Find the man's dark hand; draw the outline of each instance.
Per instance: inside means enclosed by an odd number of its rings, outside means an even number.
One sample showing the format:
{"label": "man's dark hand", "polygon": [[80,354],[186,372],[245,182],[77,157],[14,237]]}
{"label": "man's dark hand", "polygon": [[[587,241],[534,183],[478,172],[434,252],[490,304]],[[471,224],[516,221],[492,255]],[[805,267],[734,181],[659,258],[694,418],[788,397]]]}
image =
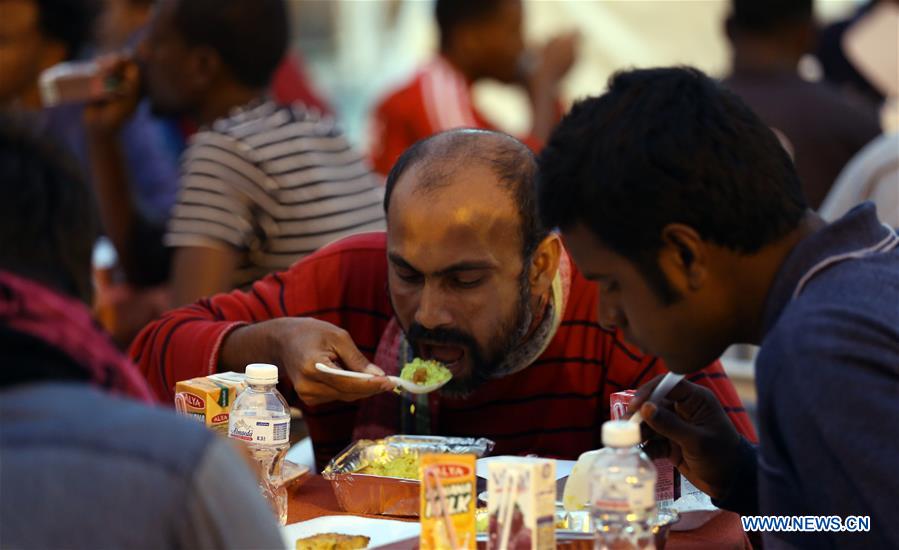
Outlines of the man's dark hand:
{"label": "man's dark hand", "polygon": [[118,75],[119,83],[115,91],[95,101],[89,103],[84,107],[83,120],[87,131],[87,135],[92,142],[99,142],[110,139],[116,139],[123,126],[133,115],[140,100],[140,71],[136,63],[129,58],[118,54],[111,54],[101,57],[96,60],[102,74],[109,75]]}
{"label": "man's dark hand", "polygon": [[644,433],[649,440],[645,447],[650,456],[669,458],[682,474],[698,488],[714,498],[722,498],[736,475],[741,438],[713,393],[707,388],[682,380],[657,405],[646,401],[663,376],[660,375],[639,389],[629,408],[630,413],[640,411],[644,421]]}

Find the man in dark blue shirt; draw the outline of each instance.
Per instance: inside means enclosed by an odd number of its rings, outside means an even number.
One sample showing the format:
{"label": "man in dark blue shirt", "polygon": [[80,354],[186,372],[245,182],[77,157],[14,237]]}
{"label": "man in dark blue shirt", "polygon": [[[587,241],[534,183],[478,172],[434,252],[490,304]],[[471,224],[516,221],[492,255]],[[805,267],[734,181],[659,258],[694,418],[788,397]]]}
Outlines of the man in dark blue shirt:
{"label": "man in dark blue shirt", "polygon": [[[612,77],[607,94],[579,102],[558,126],[540,158],[540,205],[545,224],[560,227],[565,244],[584,275],[602,285],[601,323],[619,328],[646,353],[662,356],[673,372],[691,373],[718,357],[731,343],[750,343],[762,346],[757,361],[760,443],[757,449],[735,433],[720,406],[696,385],[681,381],[658,406],[644,401],[656,382],[641,388],[636,401],[655,440],[651,446],[665,451],[685,476],[727,508],[745,514],[826,517],[821,529],[800,533],[789,527],[763,533],[766,548],[899,547],[895,497],[899,494],[899,440],[894,424],[899,417],[899,235],[878,221],[872,204],[860,206],[829,226],[807,207],[796,171],[774,134],[739,99],[697,70],[680,68],[630,71]],[[867,516],[870,529],[857,531],[852,516]]]}

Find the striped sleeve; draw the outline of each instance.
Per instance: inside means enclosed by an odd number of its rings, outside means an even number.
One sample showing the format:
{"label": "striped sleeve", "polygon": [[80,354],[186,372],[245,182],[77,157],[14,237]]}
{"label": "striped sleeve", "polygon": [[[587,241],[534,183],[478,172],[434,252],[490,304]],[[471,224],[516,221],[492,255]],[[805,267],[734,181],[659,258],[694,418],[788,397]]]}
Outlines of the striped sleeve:
{"label": "striped sleeve", "polygon": [[229,247],[244,251],[251,247],[257,233],[252,212],[252,204],[265,204],[271,200],[265,190],[266,176],[249,160],[250,150],[238,142],[220,133],[214,132],[204,132],[196,136],[185,156],[182,169],[182,188],[165,236],[165,244],[170,247],[202,246],[207,247]]}

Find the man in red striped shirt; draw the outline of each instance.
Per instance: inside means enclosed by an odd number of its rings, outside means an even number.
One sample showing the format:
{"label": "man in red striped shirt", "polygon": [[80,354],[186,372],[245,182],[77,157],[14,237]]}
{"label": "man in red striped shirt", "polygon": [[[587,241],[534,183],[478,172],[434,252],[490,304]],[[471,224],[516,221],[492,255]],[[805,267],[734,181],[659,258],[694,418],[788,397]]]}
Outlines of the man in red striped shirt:
{"label": "man in red striped shirt", "polygon": [[[585,280],[569,260],[558,236],[540,225],[535,203],[535,159],[528,148],[513,138],[489,131],[455,130],[423,141],[406,151],[388,176],[385,203],[389,230],[343,239],[294,264],[289,270],[263,278],[250,289],[217,296],[171,312],[144,329],[130,353],[161,398],[171,400],[175,381],[223,370],[241,370],[249,362],[270,362],[282,368],[281,391],[304,410],[319,466],[355,438],[404,433],[489,437],[497,442],[497,454],[533,454],[570,459],[600,446],[600,426],[609,416],[609,394],[637,386],[666,370],[662,362],[623,342],[619,332],[602,327],[598,321],[599,296],[596,285]],[[441,360],[453,371],[454,379],[438,392],[413,399],[389,391],[393,387],[383,376],[372,380],[348,379],[317,371],[313,365],[320,361],[352,370],[394,374],[413,357]],[[754,440],[754,431],[731,384],[717,362],[695,374],[691,379],[712,389],[740,432]]]}
{"label": "man in red striped shirt", "polygon": [[435,12],[440,38],[440,53],[418,69],[410,80],[388,94],[374,109],[370,131],[370,155],[375,171],[386,175],[401,154],[415,142],[439,132],[462,127],[491,129],[495,126],[475,107],[470,88],[478,80],[489,79],[522,86],[527,93],[530,104],[531,128],[524,141],[535,150],[547,138],[551,129],[561,116],[558,104],[558,86],[575,60],[576,36],[572,34],[560,35],[547,42],[538,52],[526,52],[523,34],[523,8],[521,0],[437,0]]}

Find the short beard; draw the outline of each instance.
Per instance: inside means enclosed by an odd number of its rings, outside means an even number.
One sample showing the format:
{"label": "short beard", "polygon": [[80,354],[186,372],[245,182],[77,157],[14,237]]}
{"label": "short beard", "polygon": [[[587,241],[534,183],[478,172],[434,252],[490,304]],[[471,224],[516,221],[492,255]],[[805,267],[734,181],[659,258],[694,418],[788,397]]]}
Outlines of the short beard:
{"label": "short beard", "polygon": [[491,379],[499,378],[519,367],[508,363],[508,359],[514,349],[523,343],[531,327],[533,316],[530,305],[530,286],[528,278],[530,262],[526,262],[525,267],[519,277],[519,297],[513,322],[508,324],[503,324],[494,339],[499,342],[492,350],[483,350],[470,334],[452,329],[443,329],[429,330],[414,322],[405,332],[408,342],[413,351],[419,349],[417,343],[422,340],[439,343],[459,345],[465,348],[472,365],[470,375],[464,379],[454,377],[440,389],[441,394],[453,398],[465,398]]}

